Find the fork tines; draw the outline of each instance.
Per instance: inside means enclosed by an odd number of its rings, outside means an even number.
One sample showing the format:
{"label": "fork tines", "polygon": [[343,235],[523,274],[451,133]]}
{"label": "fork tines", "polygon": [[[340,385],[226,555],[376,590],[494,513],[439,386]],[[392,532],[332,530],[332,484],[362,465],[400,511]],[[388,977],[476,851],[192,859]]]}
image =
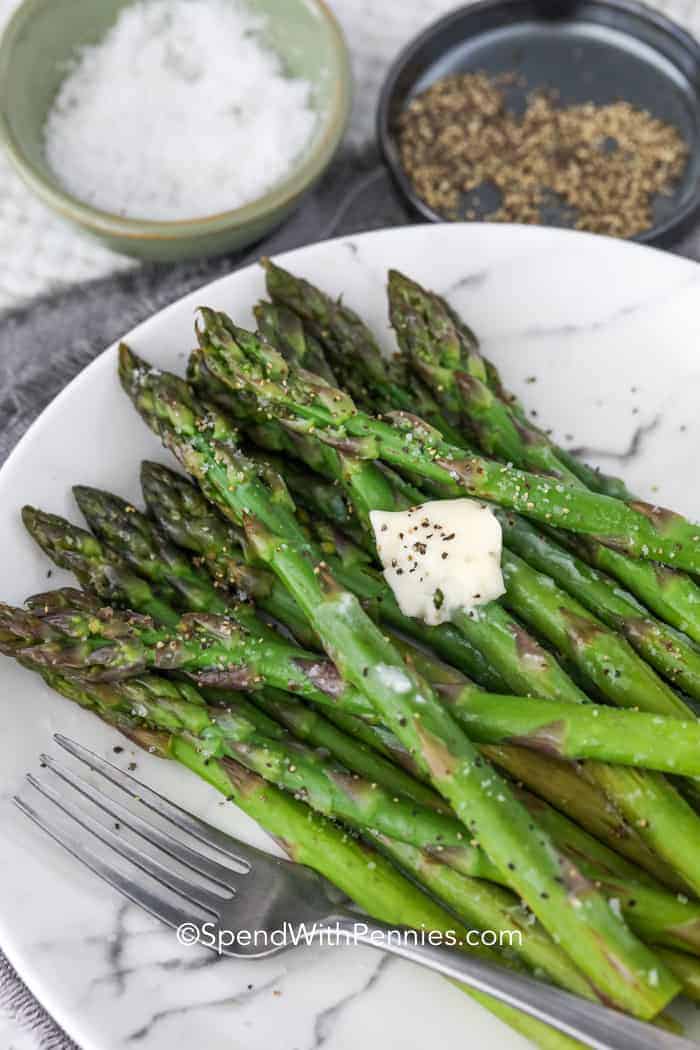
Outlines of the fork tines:
{"label": "fork tines", "polygon": [[[27,774],[29,790],[14,799],[19,808],[65,849],[127,897],[174,928],[188,922],[202,923],[219,917],[222,906],[233,897],[237,880],[251,872],[259,858],[272,859],[254,848],[233,839],[196,818],[94,752],[58,733],[53,739],[65,751],[143,807],[139,814],[52,756],[41,755],[42,777]],[[226,865],[181,840],[180,832],[206,845],[233,865]],[[148,816],[148,810],[168,825],[167,832]],[[178,874],[178,865],[186,870]],[[207,881],[196,880],[192,874]]]}

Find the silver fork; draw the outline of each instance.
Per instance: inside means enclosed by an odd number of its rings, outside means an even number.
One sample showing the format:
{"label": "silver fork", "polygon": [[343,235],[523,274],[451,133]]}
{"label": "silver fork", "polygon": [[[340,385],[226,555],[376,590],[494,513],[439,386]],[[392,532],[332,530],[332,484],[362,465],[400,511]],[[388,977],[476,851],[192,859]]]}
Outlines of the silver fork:
{"label": "silver fork", "polygon": [[[24,796],[14,799],[21,810],[74,856],[136,904],[177,930],[181,943],[201,943],[231,957],[266,957],[302,943],[365,943],[426,966],[513,1006],[598,1050],[699,1050],[694,1043],[538,981],[488,964],[453,948],[428,943],[408,934],[398,937],[396,929],[339,906],[347,901],[333,885],[307,867],[271,856],[212,828],[85,747],[61,735],[55,735],[56,744],[144,807],[141,815],[49,755],[41,755],[42,779],[28,773]],[[210,849],[205,853],[182,840],[181,831]],[[174,834],[153,823],[148,811],[167,822]],[[141,846],[119,832],[125,828],[141,842]],[[50,803],[48,808],[30,793],[34,792]],[[179,874],[171,860],[191,874]],[[110,820],[110,827],[97,817],[100,812]],[[125,872],[114,855],[127,862]],[[57,826],[55,809],[63,813]],[[180,935],[187,929],[189,940]]]}

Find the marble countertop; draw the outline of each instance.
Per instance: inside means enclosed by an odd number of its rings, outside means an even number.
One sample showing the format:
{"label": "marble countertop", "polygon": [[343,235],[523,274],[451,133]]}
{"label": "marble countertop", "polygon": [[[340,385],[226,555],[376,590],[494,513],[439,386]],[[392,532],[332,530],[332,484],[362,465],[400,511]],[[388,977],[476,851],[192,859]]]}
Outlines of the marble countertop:
{"label": "marble countertop", "polygon": [[[245,254],[180,266],[140,265],[95,248],[64,227],[31,196],[0,156],[0,364],[0,464],[41,410],[69,380],[121,333],[188,291],[264,253],[270,254],[337,235],[404,224],[413,220],[396,195],[381,164],[373,139],[374,104],[388,64],[403,42],[423,26],[454,5],[447,0],[404,0],[399,4],[378,5],[368,0],[334,0],[333,5],[348,36],[355,66],[356,98],[349,136],[331,169],[294,217],[266,243]],[[69,1050],[71,1043],[26,990],[0,954],[0,1050]],[[700,9],[693,0],[665,0],[655,4],[690,28],[700,32]],[[681,255],[700,260],[700,230],[696,230],[674,249]],[[0,0],[0,25],[15,5],[17,0]],[[367,973],[367,988],[371,988],[383,964],[377,960],[377,973]]]}

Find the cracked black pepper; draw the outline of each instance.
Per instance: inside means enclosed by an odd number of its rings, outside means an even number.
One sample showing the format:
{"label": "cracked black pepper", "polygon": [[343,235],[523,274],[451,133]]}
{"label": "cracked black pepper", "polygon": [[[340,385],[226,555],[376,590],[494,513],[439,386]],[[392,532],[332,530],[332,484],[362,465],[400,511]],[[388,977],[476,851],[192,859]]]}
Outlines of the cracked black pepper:
{"label": "cracked black pepper", "polygon": [[477,218],[478,191],[486,186],[497,190],[501,202],[488,214],[480,210],[479,217],[495,221],[534,223],[543,222],[543,208],[556,203],[564,222],[578,229],[622,237],[637,235],[653,226],[653,201],[657,195],[670,193],[684,171],[689,151],[678,129],[621,100],[600,106],[590,102],[560,107],[554,95],[543,91],[530,94],[522,117],[508,111],[504,88],[515,81],[511,73],[495,79],[478,72],[442,78],[411,101],[399,119],[398,136],[401,161],[418,194],[431,208],[448,218]]}

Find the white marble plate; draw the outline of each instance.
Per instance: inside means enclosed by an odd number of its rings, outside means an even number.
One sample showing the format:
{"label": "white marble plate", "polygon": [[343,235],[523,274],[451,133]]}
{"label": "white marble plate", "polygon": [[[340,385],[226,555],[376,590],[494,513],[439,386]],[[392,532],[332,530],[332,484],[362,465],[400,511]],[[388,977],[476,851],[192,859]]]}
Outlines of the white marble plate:
{"label": "white marble plate", "polygon": [[[0,944],[40,1000],[84,1050],[156,1050],[198,1046],[213,1050],[347,1050],[379,1048],[421,1050],[439,1035],[440,1046],[524,1048],[525,1043],[437,976],[367,950],[303,950],[263,962],[219,961],[202,950],[178,947],[174,934],[126,903],[29,824],[9,801],[58,729],[111,757],[119,738],[87,714],[51,694],[35,678],[1,657],[0,764]],[[387,268],[395,265],[448,297],[472,324],[511,386],[567,446],[586,446],[595,462],[624,475],[638,493],[700,516],[698,392],[700,388],[700,269],[696,264],[646,248],[587,235],[533,228],[483,225],[426,225],[371,233],[312,246],[282,257],[282,262],[358,308],[390,347],[383,287]],[[47,582],[47,563],[21,529],[18,510],[27,501],[78,520],[69,487],[76,482],[99,485],[138,500],[137,471],[142,457],[165,457],[118,387],[113,347],[86,369],[42,414],[0,473],[0,597],[11,602],[69,579],[57,571]],[[157,315],[126,337],[134,349],[156,364],[181,371],[192,342],[193,311],[201,303],[228,310],[243,325],[252,322],[251,307],[264,288],[261,270],[251,267],[215,283]],[[127,748],[116,761],[137,761],[139,775],[203,817],[260,845],[270,843],[258,828],[186,772]]]}

